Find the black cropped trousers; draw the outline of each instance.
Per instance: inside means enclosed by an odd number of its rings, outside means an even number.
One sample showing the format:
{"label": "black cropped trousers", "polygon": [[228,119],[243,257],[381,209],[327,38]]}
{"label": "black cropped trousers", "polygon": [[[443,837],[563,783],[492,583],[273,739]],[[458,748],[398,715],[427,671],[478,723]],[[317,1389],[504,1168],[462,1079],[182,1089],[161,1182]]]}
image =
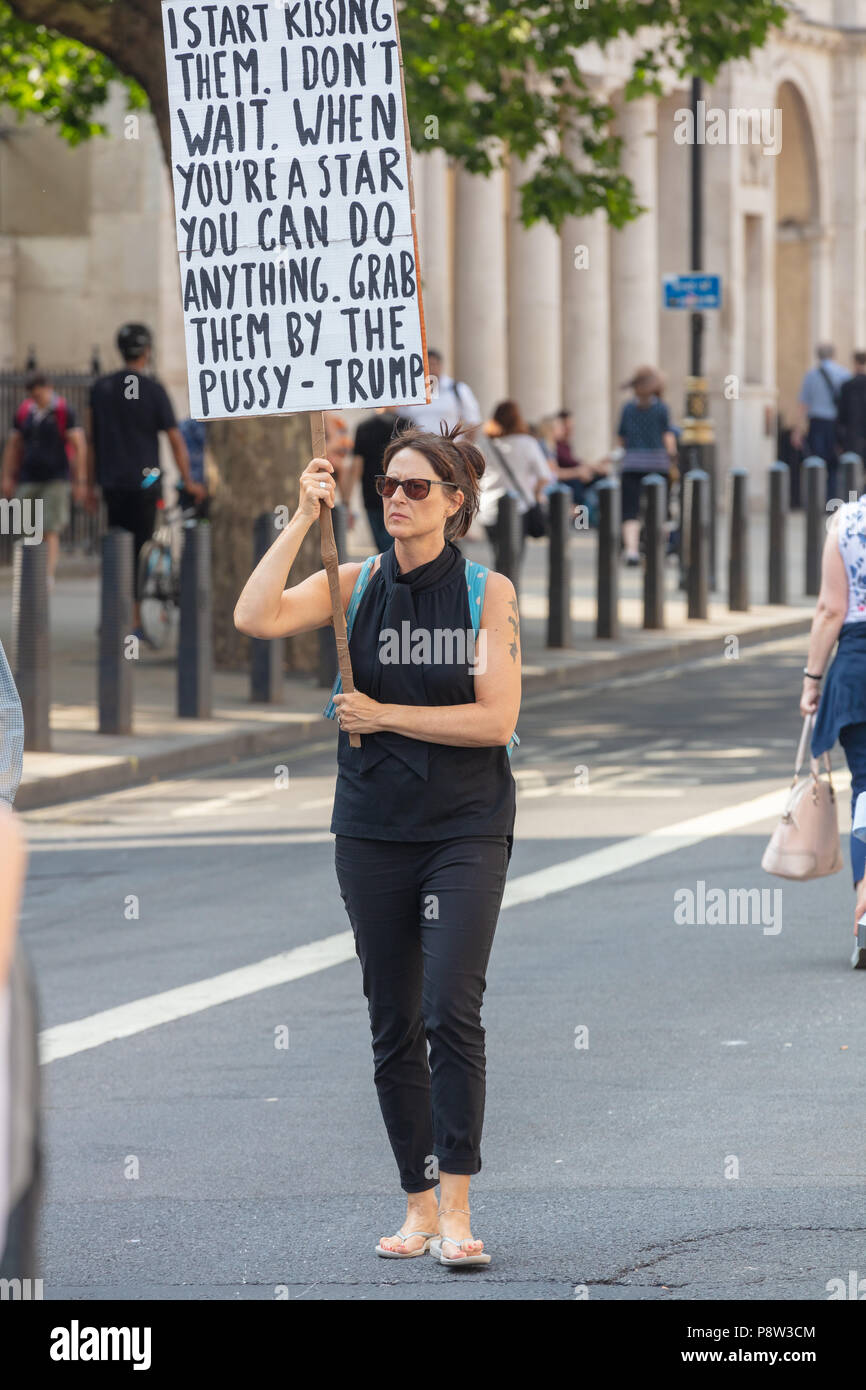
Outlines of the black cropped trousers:
{"label": "black cropped trousers", "polygon": [[375,1082],[380,1106],[405,1192],[421,1192],[436,1187],[439,1172],[472,1175],[482,1168],[480,1151],[485,1099],[485,1033],[480,1020],[487,968],[511,854],[511,836],[464,838],[419,842],[376,840],[336,835],[335,862],[340,891],[352,925],[371,1022]]}

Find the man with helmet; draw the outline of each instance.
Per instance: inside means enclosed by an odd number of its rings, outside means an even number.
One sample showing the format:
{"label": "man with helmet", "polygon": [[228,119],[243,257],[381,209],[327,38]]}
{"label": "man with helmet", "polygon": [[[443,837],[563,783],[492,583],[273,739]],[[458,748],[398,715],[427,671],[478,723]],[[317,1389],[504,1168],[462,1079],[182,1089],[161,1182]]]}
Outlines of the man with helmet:
{"label": "man with helmet", "polygon": [[120,328],[116,339],[125,367],[98,379],[91,390],[90,405],[94,476],[106,503],[109,524],[132,532],[134,540],[135,570],[135,627],[140,636],[138,557],[143,546],[153,533],[158,501],[161,495],[161,472],[159,462],[159,433],[166,432],[185,490],[197,501],[204,497],[207,489],[191,477],[188,453],[166,390],[147,370],[152,356],[152,335],[144,324],[128,323]]}

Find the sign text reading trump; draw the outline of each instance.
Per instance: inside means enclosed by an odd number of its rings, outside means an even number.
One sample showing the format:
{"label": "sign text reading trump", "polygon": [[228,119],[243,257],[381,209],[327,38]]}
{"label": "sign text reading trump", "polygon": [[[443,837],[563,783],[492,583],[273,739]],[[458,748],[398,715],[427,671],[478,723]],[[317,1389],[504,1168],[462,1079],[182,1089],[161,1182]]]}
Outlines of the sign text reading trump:
{"label": "sign text reading trump", "polygon": [[192,4],[169,1],[163,8],[178,239],[192,415],[201,419],[426,401],[419,276],[414,237],[394,0],[303,0],[299,3]]}

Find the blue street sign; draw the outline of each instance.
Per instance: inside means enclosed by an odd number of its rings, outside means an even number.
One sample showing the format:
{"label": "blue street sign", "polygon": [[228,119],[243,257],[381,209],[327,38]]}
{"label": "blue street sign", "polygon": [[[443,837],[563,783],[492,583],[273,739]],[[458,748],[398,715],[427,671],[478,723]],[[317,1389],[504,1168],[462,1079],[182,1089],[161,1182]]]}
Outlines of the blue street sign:
{"label": "blue street sign", "polygon": [[701,310],[706,309],[719,309],[721,305],[721,279],[720,275],[704,274],[684,274],[680,275],[664,275],[663,280],[664,308],[669,309]]}

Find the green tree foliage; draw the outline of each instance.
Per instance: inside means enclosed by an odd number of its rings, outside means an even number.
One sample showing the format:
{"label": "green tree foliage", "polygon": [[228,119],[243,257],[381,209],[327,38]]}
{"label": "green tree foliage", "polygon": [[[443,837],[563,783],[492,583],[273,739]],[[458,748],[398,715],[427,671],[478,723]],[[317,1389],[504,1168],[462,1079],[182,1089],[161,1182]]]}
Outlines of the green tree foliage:
{"label": "green tree foliage", "polygon": [[148,107],[147,95],[138,83],[120,73],[115,65],[101,54],[42,25],[29,23],[18,18],[7,3],[0,0],[0,103],[14,110],[22,121],[29,114],[35,114],[55,128],[73,146],[90,137],[107,133],[105,126],[96,116],[108,97],[109,83],[117,81],[125,85],[129,109]]}
{"label": "green tree foliage", "polygon": [[[631,184],[619,170],[621,142],[608,133],[614,111],[595,91],[580,64],[580,50],[592,44],[603,50],[622,37],[632,38],[636,53],[624,93],[628,99],[661,91],[661,73],[666,69],[685,79],[693,75],[712,80],[724,62],[749,55],[785,17],[785,8],[773,0],[564,0],[485,1],[482,5],[458,0],[406,0],[400,20],[408,106],[414,145],[420,149],[439,146],[473,172],[488,173],[506,150],[522,159],[534,154],[539,166],[522,186],[522,216],[526,225],[543,218],[558,226],[567,214],[585,215],[602,206],[615,227],[637,215]],[[571,132],[584,157],[575,162],[562,154],[562,137]],[[434,140],[424,139],[427,130],[438,132]]]}
{"label": "green tree foliage", "polygon": [[[626,98],[660,92],[663,71],[712,80],[724,62],[748,56],[786,16],[779,0],[526,0],[518,5],[500,0],[402,0],[400,20],[410,126],[416,149],[440,148],[472,172],[487,173],[508,154],[534,158],[535,168],[521,188],[523,222],[546,219],[558,227],[565,216],[604,208],[611,222],[619,227],[639,213],[631,185],[620,169],[621,143],[609,132],[613,111],[581,69],[580,50],[593,45],[602,51],[623,37],[632,40],[634,55],[625,86]],[[156,0],[0,0],[0,98],[21,112],[38,111],[73,142],[99,131],[98,112],[112,78],[126,83],[132,105],[141,105],[146,90],[166,141],[165,82],[161,70],[161,14]]]}

